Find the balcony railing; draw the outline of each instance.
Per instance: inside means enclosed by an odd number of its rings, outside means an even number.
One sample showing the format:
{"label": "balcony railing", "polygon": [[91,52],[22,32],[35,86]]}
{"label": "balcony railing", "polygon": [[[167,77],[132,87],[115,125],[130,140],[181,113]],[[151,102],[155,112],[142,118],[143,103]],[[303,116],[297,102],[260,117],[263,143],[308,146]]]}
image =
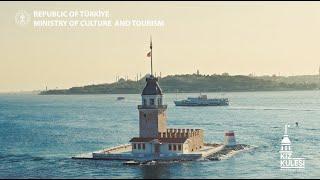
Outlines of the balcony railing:
{"label": "balcony railing", "polygon": [[138,105],[138,109],[166,109],[167,107],[167,105]]}

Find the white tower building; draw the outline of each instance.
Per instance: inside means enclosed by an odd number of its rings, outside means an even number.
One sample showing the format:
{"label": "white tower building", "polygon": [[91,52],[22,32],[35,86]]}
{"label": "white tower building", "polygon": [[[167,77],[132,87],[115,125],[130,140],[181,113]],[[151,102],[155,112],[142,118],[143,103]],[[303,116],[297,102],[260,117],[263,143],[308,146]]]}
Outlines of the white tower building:
{"label": "white tower building", "polygon": [[280,159],[288,159],[292,156],[291,143],[291,142],[288,135],[288,127],[290,127],[289,125],[285,125],[285,132],[283,138],[281,142]]}

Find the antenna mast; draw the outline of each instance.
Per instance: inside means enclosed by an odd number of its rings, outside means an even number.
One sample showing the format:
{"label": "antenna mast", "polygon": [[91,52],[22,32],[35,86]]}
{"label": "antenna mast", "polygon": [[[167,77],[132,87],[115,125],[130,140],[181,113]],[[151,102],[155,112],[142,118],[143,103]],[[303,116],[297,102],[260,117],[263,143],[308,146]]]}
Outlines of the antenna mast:
{"label": "antenna mast", "polygon": [[153,75],[153,70],[152,57],[153,56],[152,49],[152,38],[150,35],[150,43],[151,57],[151,75]]}

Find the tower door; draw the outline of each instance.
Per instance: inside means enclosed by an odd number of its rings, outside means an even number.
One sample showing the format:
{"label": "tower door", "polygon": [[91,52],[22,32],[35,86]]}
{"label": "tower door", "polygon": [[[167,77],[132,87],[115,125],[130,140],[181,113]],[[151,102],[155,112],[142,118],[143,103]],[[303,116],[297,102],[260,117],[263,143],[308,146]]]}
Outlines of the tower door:
{"label": "tower door", "polygon": [[155,145],[154,143],[155,153],[156,154],[160,154],[160,144],[156,143]]}

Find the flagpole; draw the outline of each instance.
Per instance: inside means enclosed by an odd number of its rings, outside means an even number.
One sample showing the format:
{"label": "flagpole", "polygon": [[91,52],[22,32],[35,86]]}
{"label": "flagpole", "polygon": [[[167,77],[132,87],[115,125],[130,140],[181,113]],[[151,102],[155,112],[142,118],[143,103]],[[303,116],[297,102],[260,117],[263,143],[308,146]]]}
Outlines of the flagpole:
{"label": "flagpole", "polygon": [[151,57],[151,75],[153,75],[153,70],[152,57],[153,53],[152,52],[152,37],[150,37],[150,43]]}

